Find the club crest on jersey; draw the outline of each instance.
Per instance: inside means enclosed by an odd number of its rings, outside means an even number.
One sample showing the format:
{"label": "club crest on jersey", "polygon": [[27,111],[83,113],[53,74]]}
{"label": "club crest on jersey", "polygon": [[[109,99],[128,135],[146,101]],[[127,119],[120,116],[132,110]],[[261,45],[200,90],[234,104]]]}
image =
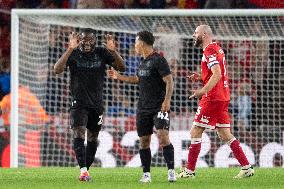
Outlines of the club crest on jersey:
{"label": "club crest on jersey", "polygon": [[215,61],[216,60],[216,56],[214,55],[212,55],[207,58],[209,58],[209,62]]}
{"label": "club crest on jersey", "polygon": [[145,63],[146,67],[150,67],[151,61],[146,61]]}

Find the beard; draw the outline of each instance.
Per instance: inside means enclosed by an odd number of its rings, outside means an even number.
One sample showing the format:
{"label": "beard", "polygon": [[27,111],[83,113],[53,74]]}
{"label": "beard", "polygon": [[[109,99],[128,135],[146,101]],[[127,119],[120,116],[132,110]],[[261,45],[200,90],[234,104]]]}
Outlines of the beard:
{"label": "beard", "polygon": [[194,46],[199,47],[201,47],[203,42],[202,38],[200,37],[202,36],[198,36],[194,42]]}
{"label": "beard", "polygon": [[95,46],[94,44],[86,45],[84,44],[80,44],[80,50],[83,52],[92,52],[94,50]]}

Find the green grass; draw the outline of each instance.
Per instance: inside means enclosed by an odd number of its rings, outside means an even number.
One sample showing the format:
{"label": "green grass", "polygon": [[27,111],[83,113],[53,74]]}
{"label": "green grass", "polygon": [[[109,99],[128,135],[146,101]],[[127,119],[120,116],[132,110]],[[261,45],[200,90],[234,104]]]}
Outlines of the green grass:
{"label": "green grass", "polygon": [[112,169],[100,168],[95,168],[91,169],[90,173],[92,177],[92,182],[84,183],[78,181],[79,168],[53,168],[30,168],[8,169],[0,169],[0,188],[3,189],[58,189],[79,189],[83,188],[102,189],[110,188],[113,189],[137,189],[141,188],[158,189],[180,189],[184,188],[197,189],[268,189],[284,189],[284,168],[262,169],[255,168],[256,174],[252,178],[238,180],[231,178],[239,172],[239,169],[235,168],[224,169],[210,168],[197,169],[197,177],[191,180],[187,179],[178,179],[176,183],[168,183],[167,178],[167,172],[166,168],[151,168],[152,179],[152,183],[144,184],[137,183],[141,175],[141,169],[135,168],[116,168]]}

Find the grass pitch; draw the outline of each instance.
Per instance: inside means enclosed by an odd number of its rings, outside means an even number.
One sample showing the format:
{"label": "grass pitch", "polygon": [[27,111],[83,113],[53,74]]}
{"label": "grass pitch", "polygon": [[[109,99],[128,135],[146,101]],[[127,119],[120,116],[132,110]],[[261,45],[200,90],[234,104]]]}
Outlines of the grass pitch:
{"label": "grass pitch", "polygon": [[220,169],[222,168],[203,168],[197,169],[197,174],[195,179],[179,179],[174,183],[169,183],[167,180],[167,168],[151,168],[152,183],[142,184],[138,182],[142,174],[141,169],[137,168],[115,168],[111,169],[101,168],[92,168],[90,172],[92,179],[90,182],[83,182],[78,181],[79,172],[79,168],[30,168],[8,169],[0,169],[0,189],[74,189],[124,189],[138,189],[142,188],[157,189],[181,189],[185,188],[194,189],[284,189],[284,168],[263,169],[257,168],[255,170],[255,174],[252,178],[237,180],[232,178],[240,171],[236,168]]}

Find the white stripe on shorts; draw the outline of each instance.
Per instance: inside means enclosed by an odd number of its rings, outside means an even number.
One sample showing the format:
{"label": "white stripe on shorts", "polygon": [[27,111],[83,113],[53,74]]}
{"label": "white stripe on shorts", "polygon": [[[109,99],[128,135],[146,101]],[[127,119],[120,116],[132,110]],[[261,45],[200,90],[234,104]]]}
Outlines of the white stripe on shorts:
{"label": "white stripe on shorts", "polygon": [[194,121],[193,124],[193,126],[197,126],[202,127],[209,129],[215,129],[215,126],[210,125],[202,123],[201,123]]}
{"label": "white stripe on shorts", "polygon": [[217,127],[221,127],[222,129],[222,127],[226,128],[231,127],[230,124],[221,124],[217,123],[216,126]]}

